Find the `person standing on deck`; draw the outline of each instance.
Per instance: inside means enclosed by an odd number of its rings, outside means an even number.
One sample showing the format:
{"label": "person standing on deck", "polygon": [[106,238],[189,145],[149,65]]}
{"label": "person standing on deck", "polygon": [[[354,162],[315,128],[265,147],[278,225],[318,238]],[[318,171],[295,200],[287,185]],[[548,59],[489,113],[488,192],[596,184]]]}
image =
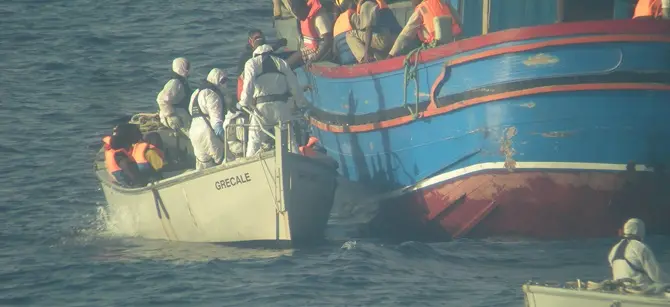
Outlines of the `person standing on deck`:
{"label": "person standing on deck", "polygon": [[172,67],[173,76],[164,86],[157,96],[156,100],[159,107],[159,115],[161,123],[165,126],[174,130],[178,130],[183,128],[187,130],[190,124],[190,117],[187,110],[190,96],[192,92],[187,79],[190,68],[190,63],[186,58],[180,57],[173,60]]}
{"label": "person standing on deck", "polygon": [[225,112],[224,96],[222,91],[225,87],[227,82],[227,77],[224,71],[214,67],[209,73],[202,87],[194,92],[190,99],[189,109],[193,119],[189,133],[189,137],[191,141],[196,161],[196,168],[198,170],[215,166],[224,162],[224,155],[225,145],[222,138],[224,137],[223,120]]}
{"label": "person standing on deck", "polygon": [[[288,102],[291,94],[299,105],[304,105],[304,97],[295,74],[284,60],[272,55],[272,47],[266,44],[258,47],[253,54],[253,58],[248,61],[245,66],[241,96],[239,103],[242,107],[250,108],[254,114],[250,119],[250,125],[248,135],[248,144],[246,152],[246,158],[255,155],[259,150],[263,141],[267,138],[261,127],[272,130],[275,124],[289,120],[291,116],[291,107]],[[298,152],[296,141],[292,137],[291,152]]]}
{"label": "person standing on deck", "polygon": [[322,5],[319,0],[292,0],[291,3],[293,12],[300,22],[300,33],[302,34],[303,44],[298,51],[289,57],[286,61],[292,69],[302,66],[302,65],[320,61],[326,61],[331,59],[333,46],[332,23],[331,19],[327,12],[322,9]]}
{"label": "person standing on deck", "polygon": [[347,36],[347,42],[359,63],[365,63],[370,62],[373,58],[377,60],[381,60],[386,58],[397,37],[401,33],[402,28],[398,23],[394,15],[384,0],[359,0],[357,6],[356,13],[352,14],[350,19],[353,30]]}
{"label": "person standing on deck", "polygon": [[[236,68],[236,72],[239,76],[243,75],[244,66],[248,60],[252,57],[253,52],[257,47],[262,45],[266,43],[266,38],[262,31],[258,29],[251,29],[248,33],[248,38],[247,43],[242,51],[239,53]],[[287,41],[284,37],[273,44],[272,45],[273,50],[277,50],[287,45]]]}
{"label": "person standing on deck", "polygon": [[448,3],[445,3],[440,0],[412,0],[412,4],[416,6],[407,23],[397,38],[389,53],[389,57],[393,57],[407,53],[422,43],[428,44],[433,42],[436,34],[434,20],[437,17],[446,16],[452,18],[452,36],[456,37],[462,33],[461,22],[456,10]]}
{"label": "person standing on deck", "polygon": [[615,245],[609,253],[608,260],[612,269],[613,280],[618,280],[628,278],[632,279],[640,286],[648,286],[654,283],[665,283],[670,281],[661,269],[652,252],[642,241],[645,235],[645,224],[641,219],[631,218],[623,226],[623,239]]}

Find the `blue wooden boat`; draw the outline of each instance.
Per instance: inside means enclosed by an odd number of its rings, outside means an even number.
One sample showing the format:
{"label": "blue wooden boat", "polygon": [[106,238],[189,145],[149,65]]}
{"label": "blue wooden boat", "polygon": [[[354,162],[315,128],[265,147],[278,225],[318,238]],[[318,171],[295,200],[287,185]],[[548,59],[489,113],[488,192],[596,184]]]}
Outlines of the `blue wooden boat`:
{"label": "blue wooden boat", "polygon": [[[410,58],[398,57],[372,63],[343,66],[332,63],[317,63],[297,71],[301,82],[312,86],[306,97],[311,103],[310,118],[313,134],[319,138],[328,155],[340,162],[340,174],[379,192],[380,210],[370,225],[375,234],[426,240],[473,236],[520,236],[540,238],[574,238],[612,236],[628,217],[643,218],[651,233],[670,234],[670,184],[665,166],[670,160],[670,20],[631,20],[634,4],[627,0],[451,0],[462,16],[465,38],[421,52]],[[299,40],[294,18],[274,21],[279,36],[289,38],[295,48]],[[402,25],[413,11],[407,0],[389,5]],[[416,74],[415,80],[406,78],[405,68]]]}

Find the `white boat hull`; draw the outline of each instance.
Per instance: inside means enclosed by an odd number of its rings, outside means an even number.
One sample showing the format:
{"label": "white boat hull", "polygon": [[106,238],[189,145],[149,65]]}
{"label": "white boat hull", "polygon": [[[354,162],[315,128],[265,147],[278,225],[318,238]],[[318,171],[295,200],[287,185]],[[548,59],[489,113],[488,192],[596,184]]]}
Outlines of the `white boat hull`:
{"label": "white boat hull", "polygon": [[582,289],[569,289],[536,285],[523,285],[523,289],[525,302],[525,306],[530,307],[641,307],[664,306],[670,306],[670,299],[662,296],[649,296],[638,294],[628,294],[605,292]]}
{"label": "white boat hull", "polygon": [[97,173],[108,205],[108,219],[117,224],[115,230],[125,235],[137,236],[145,238],[192,242],[234,242],[279,241],[295,243],[309,242],[322,239],[333,203],[336,186],[336,171],[333,166],[307,157],[275,150],[261,154],[253,158],[230,162],[220,166],[199,171],[191,170],[143,188],[127,189],[114,184],[99,160]]}

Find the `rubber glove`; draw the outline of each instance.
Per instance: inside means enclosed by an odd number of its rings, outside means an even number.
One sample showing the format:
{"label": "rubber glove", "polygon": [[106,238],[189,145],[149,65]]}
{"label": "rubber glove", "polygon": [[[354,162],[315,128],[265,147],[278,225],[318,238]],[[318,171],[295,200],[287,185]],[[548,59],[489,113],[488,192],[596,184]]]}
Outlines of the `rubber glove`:
{"label": "rubber glove", "polygon": [[224,123],[220,122],[216,124],[215,124],[213,128],[214,128],[214,132],[216,136],[221,137],[223,137],[224,133],[224,130],[222,126],[222,124]]}

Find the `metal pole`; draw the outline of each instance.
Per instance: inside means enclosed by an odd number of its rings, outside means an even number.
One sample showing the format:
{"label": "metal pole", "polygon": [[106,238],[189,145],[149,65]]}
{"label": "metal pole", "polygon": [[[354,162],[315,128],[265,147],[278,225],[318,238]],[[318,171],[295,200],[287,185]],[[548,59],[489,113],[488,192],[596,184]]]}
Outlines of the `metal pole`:
{"label": "metal pole", "polygon": [[662,7],[663,19],[670,19],[670,0],[662,0]]}

